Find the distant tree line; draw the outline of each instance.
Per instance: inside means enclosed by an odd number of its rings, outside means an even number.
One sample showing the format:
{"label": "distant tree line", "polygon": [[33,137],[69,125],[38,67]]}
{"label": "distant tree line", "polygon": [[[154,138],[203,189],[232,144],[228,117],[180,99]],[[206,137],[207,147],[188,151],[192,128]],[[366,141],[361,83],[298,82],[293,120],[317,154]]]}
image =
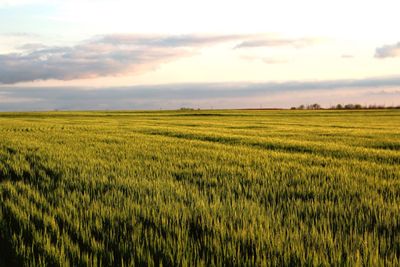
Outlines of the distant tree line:
{"label": "distant tree line", "polygon": [[194,109],[196,108],[186,107],[182,107],[177,110],[182,111],[191,111],[200,110],[200,108]]}
{"label": "distant tree line", "polygon": [[[326,109],[342,110],[343,109],[347,110],[360,109],[400,109],[400,106],[395,106],[375,105],[371,105],[351,104],[338,104]],[[324,109],[317,103],[313,103],[315,104],[307,105],[303,105],[303,104],[297,107],[291,107],[292,110],[315,110]]]}
{"label": "distant tree line", "polygon": [[322,109],[321,105],[320,105],[316,103],[309,105],[303,105],[303,104],[297,107],[291,107],[291,109],[294,109],[292,110],[297,109],[302,110],[306,109],[311,110],[315,110]]}

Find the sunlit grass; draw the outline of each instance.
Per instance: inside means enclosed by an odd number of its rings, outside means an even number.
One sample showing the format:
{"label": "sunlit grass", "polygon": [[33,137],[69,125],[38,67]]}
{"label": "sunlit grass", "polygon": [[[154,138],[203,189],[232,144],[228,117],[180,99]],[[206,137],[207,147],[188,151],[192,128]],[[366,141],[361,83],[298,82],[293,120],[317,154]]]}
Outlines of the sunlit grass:
{"label": "sunlit grass", "polygon": [[23,265],[122,266],[128,265],[163,266],[225,265],[229,266],[336,265],[399,266],[400,259],[400,112],[396,110],[362,111],[223,111],[93,112],[0,113],[0,263]]}

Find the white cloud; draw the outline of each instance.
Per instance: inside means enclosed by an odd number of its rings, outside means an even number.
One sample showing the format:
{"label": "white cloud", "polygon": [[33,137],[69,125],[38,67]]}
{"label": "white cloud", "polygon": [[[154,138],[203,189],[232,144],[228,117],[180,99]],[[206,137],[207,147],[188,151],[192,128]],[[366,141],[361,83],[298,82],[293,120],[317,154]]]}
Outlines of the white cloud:
{"label": "white cloud", "polygon": [[51,1],[39,0],[0,0],[0,8],[3,7],[21,6],[25,5],[40,4],[44,3],[48,3]]}
{"label": "white cloud", "polygon": [[289,61],[289,60],[281,58],[271,57],[266,57],[250,55],[244,55],[240,56],[241,59],[249,61],[260,61],[266,64],[279,64],[288,63]]}
{"label": "white cloud", "polygon": [[341,58],[346,59],[353,59],[354,57],[354,55],[350,54],[342,54]]}
{"label": "white cloud", "polygon": [[274,47],[289,46],[293,47],[298,48],[306,47],[314,44],[318,42],[320,40],[313,38],[296,38],[292,39],[272,38],[265,38],[263,39],[247,40],[242,42],[235,47],[235,48],[239,49],[240,48],[248,48],[269,47]]}

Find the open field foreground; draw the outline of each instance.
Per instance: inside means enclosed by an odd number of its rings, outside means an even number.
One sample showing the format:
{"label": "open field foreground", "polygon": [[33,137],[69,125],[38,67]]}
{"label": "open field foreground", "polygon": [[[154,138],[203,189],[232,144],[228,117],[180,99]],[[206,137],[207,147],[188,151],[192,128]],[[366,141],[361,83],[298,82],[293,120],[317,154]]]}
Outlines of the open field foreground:
{"label": "open field foreground", "polygon": [[341,111],[233,111],[96,112],[0,113],[0,263],[5,265],[94,266],[234,266],[331,265],[400,266],[400,112],[395,110]]}

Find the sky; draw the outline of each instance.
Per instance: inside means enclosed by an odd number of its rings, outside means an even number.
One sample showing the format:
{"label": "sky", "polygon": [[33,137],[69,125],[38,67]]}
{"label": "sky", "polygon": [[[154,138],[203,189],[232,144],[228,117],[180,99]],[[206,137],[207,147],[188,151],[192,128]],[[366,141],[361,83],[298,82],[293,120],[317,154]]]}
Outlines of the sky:
{"label": "sky", "polygon": [[99,109],[174,109],[182,107],[203,108],[286,108],[303,104],[319,103],[324,106],[351,103],[387,105],[400,105],[400,36],[397,28],[400,23],[400,2],[393,0],[335,1],[301,0],[296,1],[220,0],[187,1],[73,0],[0,0],[0,110]]}

